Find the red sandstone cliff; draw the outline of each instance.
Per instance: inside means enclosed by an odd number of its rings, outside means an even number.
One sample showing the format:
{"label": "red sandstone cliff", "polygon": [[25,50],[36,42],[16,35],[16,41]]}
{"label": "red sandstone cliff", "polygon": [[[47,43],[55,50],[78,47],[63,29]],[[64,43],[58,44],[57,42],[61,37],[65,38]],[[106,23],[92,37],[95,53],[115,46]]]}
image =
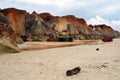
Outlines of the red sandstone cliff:
{"label": "red sandstone cliff", "polygon": [[25,22],[25,15],[29,13],[24,10],[21,10],[13,8],[8,8],[6,9],[1,10],[1,11],[6,17],[9,21],[10,22],[10,26],[12,26],[12,28],[15,32],[17,34],[25,34],[24,26]]}
{"label": "red sandstone cliff", "polygon": [[35,11],[31,14],[26,15],[25,20],[25,29],[27,34],[26,35],[31,37],[29,38],[32,38],[34,40],[39,40],[39,39],[43,41],[44,40],[46,39],[44,38],[51,36],[49,35],[54,35],[54,33],[51,28],[42,18],[38,16],[38,15]]}
{"label": "red sandstone cliff", "polygon": [[[70,33],[70,34],[74,34],[74,37],[78,39],[98,39],[102,38],[106,36],[114,37],[118,37],[119,35],[120,34],[116,33],[117,32],[113,30],[110,26],[104,25],[100,24],[102,25],[94,25],[96,26],[88,25],[87,22],[82,18],[78,18],[72,15],[62,16],[63,17],[54,16],[49,13],[43,13],[39,15],[39,16],[45,20],[47,24],[48,22],[49,26],[50,24],[52,28],[56,33],[56,35],[60,34],[67,35]],[[68,30],[68,26],[69,28],[71,30]]]}
{"label": "red sandstone cliff", "polygon": [[[113,30],[110,26],[104,25],[98,25],[92,26],[94,25],[88,25],[84,18],[78,18],[72,15],[62,16],[63,17],[55,16],[54,16],[49,13],[43,13],[39,14],[35,12],[34,12],[31,14],[24,10],[21,10],[13,8],[6,8],[8,9],[4,9],[0,10],[0,12],[9,20],[7,21],[2,21],[10,25],[17,35],[31,35],[36,34],[37,36],[43,34],[41,33],[47,34],[49,34],[48,33],[58,37],[62,35],[63,36],[69,36],[69,35],[74,37],[74,39],[99,39],[105,36],[116,37],[117,37],[119,36],[119,32]],[[46,35],[41,35],[44,36]]]}
{"label": "red sandstone cliff", "polygon": [[54,16],[49,13],[42,13],[37,15],[42,18],[45,22],[47,22],[54,18]]}
{"label": "red sandstone cliff", "polygon": [[95,35],[101,37],[106,37],[107,36],[112,37],[116,37],[117,36],[116,33],[111,27],[104,24],[100,25],[96,25],[92,26],[94,25],[89,25],[89,27],[93,30]]}
{"label": "red sandstone cliff", "polygon": [[[65,36],[63,35],[68,36],[69,34],[72,35],[74,38],[79,39],[83,39],[87,38],[87,35],[91,33],[90,32],[89,30],[91,30],[87,28],[89,28],[86,22],[83,18],[76,18],[75,16],[71,15],[64,16],[60,17],[56,16],[52,16],[52,15],[47,13],[46,15],[46,13],[42,13],[42,17],[40,14],[40,18],[41,16],[50,26],[51,24],[52,29],[56,32],[56,35],[61,35]],[[48,20],[46,20],[47,18],[48,16]],[[45,17],[43,17],[44,14]]]}

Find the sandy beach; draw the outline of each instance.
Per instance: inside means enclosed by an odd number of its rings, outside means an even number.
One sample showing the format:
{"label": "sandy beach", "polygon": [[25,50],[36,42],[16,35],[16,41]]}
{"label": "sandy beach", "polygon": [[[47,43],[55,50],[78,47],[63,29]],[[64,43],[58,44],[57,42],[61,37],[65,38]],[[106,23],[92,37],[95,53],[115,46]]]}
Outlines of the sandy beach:
{"label": "sandy beach", "polygon": [[[119,77],[120,71],[120,39],[114,39],[113,42],[104,43],[100,41],[97,42],[97,44],[91,44],[79,45],[68,47],[64,47],[48,49],[38,50],[30,50],[23,51],[20,53],[1,54],[0,55],[0,80],[120,80],[120,75]],[[66,76],[66,71],[70,69],[72,69],[77,66],[81,67],[81,72],[76,75],[70,76]],[[99,51],[96,51],[96,48],[99,48]]]}

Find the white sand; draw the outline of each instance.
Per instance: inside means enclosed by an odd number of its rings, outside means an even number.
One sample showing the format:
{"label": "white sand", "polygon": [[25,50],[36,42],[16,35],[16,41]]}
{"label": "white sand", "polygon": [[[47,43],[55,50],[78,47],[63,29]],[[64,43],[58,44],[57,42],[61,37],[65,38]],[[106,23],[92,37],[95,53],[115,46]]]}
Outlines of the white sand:
{"label": "white sand", "polygon": [[[12,54],[0,54],[0,80],[120,80],[120,39],[117,39],[112,42],[106,43],[101,43],[101,42],[95,45],[96,44],[90,45],[82,45],[69,47],[59,48],[50,49],[33,51],[24,51],[20,53]],[[78,66],[80,66],[82,70],[81,71],[81,72],[76,75],[75,75],[68,77],[66,75],[66,70],[71,69]],[[96,52],[96,48],[98,48],[101,50],[97,51]]]}

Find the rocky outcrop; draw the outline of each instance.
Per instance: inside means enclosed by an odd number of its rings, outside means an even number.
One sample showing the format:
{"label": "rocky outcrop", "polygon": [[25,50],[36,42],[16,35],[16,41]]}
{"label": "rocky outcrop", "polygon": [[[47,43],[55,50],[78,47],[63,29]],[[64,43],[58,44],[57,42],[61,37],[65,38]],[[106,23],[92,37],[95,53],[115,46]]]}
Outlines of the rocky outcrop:
{"label": "rocky outcrop", "polygon": [[116,31],[115,32],[114,30],[115,38],[120,38],[120,32]]}
{"label": "rocky outcrop", "polygon": [[[104,24],[102,25],[96,25],[92,26],[94,25],[89,25],[89,27],[93,30],[94,34],[93,32],[94,38],[99,38],[110,37],[114,37],[112,38],[118,37],[119,33],[116,34],[116,30],[115,32],[111,27]],[[118,35],[117,36],[117,34],[118,34]]]}
{"label": "rocky outcrop", "polygon": [[2,23],[9,24],[17,36],[17,41],[21,36],[28,39],[24,39],[26,40],[37,39],[47,40],[47,38],[52,36],[52,38],[63,36],[64,37],[68,37],[70,36],[74,38],[75,39],[100,39],[106,36],[115,37],[115,38],[120,36],[120,33],[116,31],[113,30],[110,26],[104,25],[88,25],[86,21],[82,18],[78,18],[72,15],[63,16],[59,17],[60,16],[54,16],[49,13],[43,13],[39,14],[35,12],[35,11],[31,14],[24,10],[20,10],[13,8],[6,8],[8,9],[4,9],[0,10],[0,11],[3,15],[1,16],[5,16],[7,18],[6,20],[1,17],[0,16],[0,21],[1,19]]}
{"label": "rocky outcrop", "polygon": [[12,28],[18,36],[21,34],[25,34],[25,26],[24,28],[25,20],[25,15],[29,13],[24,10],[21,10],[13,8],[7,8],[0,11],[4,14],[3,15],[7,16],[6,17],[9,21],[10,26],[12,26]]}
{"label": "rocky outcrop", "polygon": [[7,53],[5,52],[11,53],[16,52],[20,52],[20,50],[17,46],[16,41],[16,34],[15,33],[9,24],[9,20],[1,13],[0,14],[0,52],[4,52]]}
{"label": "rocky outcrop", "polygon": [[[90,30],[91,30],[88,26],[86,22],[83,18],[76,18],[75,16],[71,15],[64,16],[60,17],[56,16],[52,16],[51,14],[45,14],[47,13],[41,15],[45,15],[43,16],[47,15],[47,17],[40,16],[45,20],[47,24],[51,25],[51,26],[53,30],[56,34],[58,36],[71,36],[76,39],[85,39],[90,37],[87,35],[90,35]],[[47,18],[48,16],[48,20],[46,20]]]}
{"label": "rocky outcrop", "polygon": [[[49,25],[44,22],[44,20],[40,17],[38,15],[35,11],[31,14],[24,10],[20,10],[13,8],[9,8],[1,10],[0,10],[3,14],[9,21],[10,26],[12,26],[12,28],[15,32],[15,33],[17,36],[17,42],[20,43],[21,41],[20,37],[23,36],[27,36],[27,38],[30,37],[28,38],[34,38],[38,37],[36,38],[40,37],[39,38],[41,37],[42,39],[45,38],[44,36],[49,34],[52,35],[54,34],[52,30],[53,29],[50,29]],[[32,39],[28,39],[30,40]]]}
{"label": "rocky outcrop", "polygon": [[12,29],[11,26],[8,25],[3,23],[0,23],[0,38],[4,38],[9,40],[12,44],[16,45],[16,35]]}
{"label": "rocky outcrop", "polygon": [[52,15],[47,13],[43,13],[39,15],[42,19],[43,17],[43,21],[44,19],[49,26],[50,24],[50,26],[55,33],[56,37],[63,36],[69,36],[70,30],[71,32],[72,30],[71,35],[73,31],[74,32],[71,28],[71,26],[69,30],[68,28],[69,25],[68,22],[65,18],[56,16],[52,16]]}
{"label": "rocky outcrop", "polygon": [[0,11],[0,23],[4,23],[9,25],[9,21]]}
{"label": "rocky outcrop", "polygon": [[49,13],[42,13],[37,15],[42,18],[45,22],[48,22],[55,17],[56,16],[54,16]]}
{"label": "rocky outcrop", "polygon": [[[76,17],[72,15],[68,15],[66,16],[62,16],[68,21],[69,25],[73,26],[78,34],[77,35],[77,39],[89,39],[90,37],[89,38],[90,32],[90,30],[88,26],[86,21],[82,18],[76,18]],[[76,36],[76,35],[75,34],[75,36]]]}
{"label": "rocky outcrop", "polygon": [[[13,8],[8,8],[6,9],[0,9],[0,52],[20,52],[20,50],[17,46],[17,43],[22,41],[21,37],[24,39],[22,40],[28,41],[26,40],[33,41],[55,41],[61,39],[64,41],[63,39],[67,39],[66,40],[70,39],[70,41],[72,41],[74,37],[74,39],[100,39],[105,37],[109,37],[116,38],[120,37],[120,32],[113,30],[111,27],[104,24],[100,25],[88,25],[86,21],[82,18],[78,18],[72,15],[62,16],[63,17],[55,16],[54,16],[48,13],[44,13],[40,14],[36,13],[35,11],[31,14],[24,10],[20,10]],[[55,39],[56,38],[58,39]]]}
{"label": "rocky outcrop", "polygon": [[15,33],[9,24],[9,22],[7,18],[1,13],[0,14],[0,38],[5,38],[9,40],[12,44],[16,45],[16,34]]}
{"label": "rocky outcrop", "polygon": [[1,52],[8,53],[17,53],[22,51],[16,46],[11,43],[6,39],[0,39],[0,54]]}
{"label": "rocky outcrop", "polygon": [[119,37],[119,32],[114,31],[111,27],[103,24],[104,25],[100,24],[102,25],[93,25],[95,26],[91,25],[88,25],[86,21],[82,18],[76,18],[76,17],[72,15],[62,16],[63,17],[54,16],[48,13],[43,13],[39,16],[43,18],[43,20],[45,20],[47,24],[51,25],[51,26],[53,30],[56,34],[58,36],[62,36],[60,35],[65,36],[71,36],[75,38],[73,39],[100,39],[104,37],[108,37],[107,36],[115,38],[115,37]]}
{"label": "rocky outcrop", "polygon": [[0,14],[0,52],[7,52],[11,53],[16,52],[20,52],[20,50],[17,46],[16,41],[16,37],[17,37],[15,33],[9,24],[9,22],[7,18],[1,13]]}
{"label": "rocky outcrop", "polygon": [[31,38],[32,40],[41,39],[39,40],[43,39],[41,40],[47,40],[45,39],[51,35],[54,35],[54,33],[49,25],[40,17],[38,15],[36,12],[31,13],[33,14],[26,15],[25,20],[25,29],[27,34],[26,35],[30,37],[28,38]]}

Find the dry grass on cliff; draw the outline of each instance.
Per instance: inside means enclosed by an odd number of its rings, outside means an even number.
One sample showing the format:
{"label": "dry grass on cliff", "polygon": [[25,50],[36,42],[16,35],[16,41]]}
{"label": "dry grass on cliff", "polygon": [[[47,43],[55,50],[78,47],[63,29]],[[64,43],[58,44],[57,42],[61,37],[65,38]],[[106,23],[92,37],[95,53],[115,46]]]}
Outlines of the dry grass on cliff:
{"label": "dry grass on cliff", "polygon": [[97,40],[76,40],[72,42],[26,42],[22,44],[18,45],[21,49],[26,51],[27,50],[38,50],[52,48],[62,47],[73,46],[77,45],[90,44],[96,44],[97,42]]}

